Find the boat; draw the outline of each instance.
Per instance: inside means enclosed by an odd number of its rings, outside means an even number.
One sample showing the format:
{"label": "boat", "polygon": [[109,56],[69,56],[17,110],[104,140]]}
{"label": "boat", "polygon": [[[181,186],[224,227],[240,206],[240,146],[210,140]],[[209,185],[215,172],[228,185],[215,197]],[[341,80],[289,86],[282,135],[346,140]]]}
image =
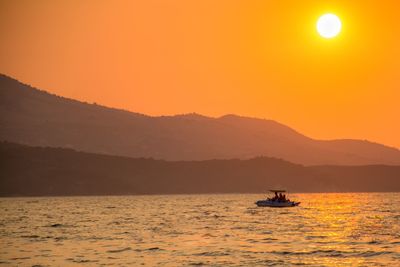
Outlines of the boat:
{"label": "boat", "polygon": [[[264,200],[260,200],[254,203],[259,207],[294,207],[299,205],[301,203],[299,202],[291,201],[283,194],[284,192],[285,194],[286,190],[268,190],[271,192],[275,194],[275,196]],[[283,198],[279,198],[280,194],[282,197],[282,193],[284,197]]]}

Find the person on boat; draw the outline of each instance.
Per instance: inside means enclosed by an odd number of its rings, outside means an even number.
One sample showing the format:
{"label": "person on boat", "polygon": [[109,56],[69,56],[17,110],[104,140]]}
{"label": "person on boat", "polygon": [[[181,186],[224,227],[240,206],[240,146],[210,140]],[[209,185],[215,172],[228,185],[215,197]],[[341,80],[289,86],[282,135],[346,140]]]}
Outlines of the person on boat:
{"label": "person on boat", "polygon": [[275,195],[272,199],[272,201],[277,201],[279,197],[278,198],[278,194],[279,193],[275,192]]}
{"label": "person on boat", "polygon": [[286,202],[289,200],[286,199],[286,195],[281,193],[280,192],[278,199],[279,202]]}

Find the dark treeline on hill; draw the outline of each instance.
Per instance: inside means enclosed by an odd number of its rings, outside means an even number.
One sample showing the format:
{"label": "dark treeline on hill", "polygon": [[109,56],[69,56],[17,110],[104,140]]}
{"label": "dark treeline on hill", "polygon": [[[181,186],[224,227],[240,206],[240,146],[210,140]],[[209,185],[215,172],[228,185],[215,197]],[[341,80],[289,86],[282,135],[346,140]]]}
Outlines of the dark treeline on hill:
{"label": "dark treeline on hill", "polygon": [[270,188],[285,188],[293,192],[369,192],[400,191],[400,166],[373,165],[369,166],[320,166],[306,167],[278,159],[262,157],[246,160],[232,159],[228,160],[184,161],[171,162],[160,160],[122,157],[79,152],[69,149],[31,147],[17,144],[2,142],[0,146],[0,196],[38,196],[61,195],[113,195],[136,194],[175,194],[198,193],[261,193]]}
{"label": "dark treeline on hill", "polygon": [[281,158],[291,162],[307,165],[333,164],[338,165],[358,165],[377,164],[400,165],[400,150],[368,141],[344,139],[338,140],[316,140],[301,134],[291,128],[276,121],[230,115],[214,118],[193,114],[155,117],[81,102],[50,94],[21,83],[7,76],[0,75],[0,140],[33,146],[72,148],[79,151],[130,157],[149,157],[173,161],[182,160],[186,161],[216,159],[228,159],[232,158],[247,159],[262,156]]}

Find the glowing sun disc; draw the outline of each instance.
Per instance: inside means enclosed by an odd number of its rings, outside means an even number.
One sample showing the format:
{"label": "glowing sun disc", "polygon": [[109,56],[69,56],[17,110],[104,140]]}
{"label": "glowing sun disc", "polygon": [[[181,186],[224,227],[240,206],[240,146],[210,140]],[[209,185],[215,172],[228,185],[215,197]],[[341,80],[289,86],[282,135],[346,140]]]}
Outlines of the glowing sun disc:
{"label": "glowing sun disc", "polygon": [[341,21],[340,21],[339,17],[333,14],[324,14],[318,19],[317,24],[317,30],[320,35],[325,38],[332,38],[336,36],[340,33],[342,25]]}

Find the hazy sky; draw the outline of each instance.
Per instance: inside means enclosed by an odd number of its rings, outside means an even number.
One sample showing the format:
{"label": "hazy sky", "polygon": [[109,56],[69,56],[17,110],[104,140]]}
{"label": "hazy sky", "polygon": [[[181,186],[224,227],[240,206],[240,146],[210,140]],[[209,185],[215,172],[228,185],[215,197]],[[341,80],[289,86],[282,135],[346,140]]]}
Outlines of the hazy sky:
{"label": "hazy sky", "polygon": [[[106,1],[60,0],[10,1],[0,0],[0,72],[37,87],[63,96],[152,115],[196,112],[213,116],[229,113],[273,119],[288,125],[309,136],[322,139],[343,138],[355,138],[366,139],[400,147],[400,1],[353,1],[236,0],[178,0]],[[326,40],[317,35],[315,24],[318,16],[331,11],[341,18],[344,29],[337,38]]]}

